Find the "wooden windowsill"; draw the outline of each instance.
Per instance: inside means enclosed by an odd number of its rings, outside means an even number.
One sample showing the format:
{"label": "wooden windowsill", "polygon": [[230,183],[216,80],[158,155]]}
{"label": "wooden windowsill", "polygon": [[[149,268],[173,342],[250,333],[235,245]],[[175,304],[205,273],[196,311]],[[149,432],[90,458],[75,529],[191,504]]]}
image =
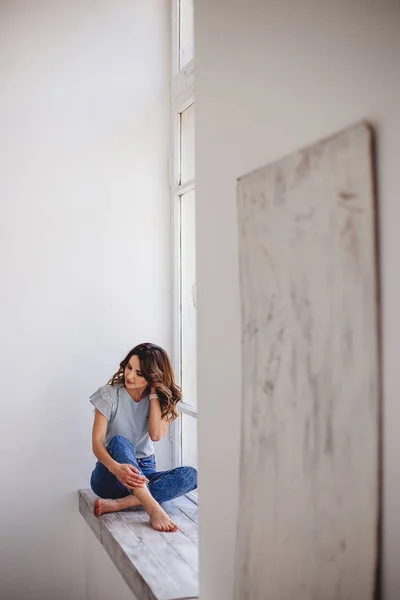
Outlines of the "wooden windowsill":
{"label": "wooden windowsill", "polygon": [[138,600],[187,600],[198,599],[198,535],[197,506],[186,497],[181,497],[162,506],[179,526],[179,531],[172,533],[155,532],[148,523],[148,516],[143,509],[130,510],[107,514],[97,518],[93,512],[93,506],[96,496],[91,490],[79,490],[79,508],[80,512],[108,554]]}

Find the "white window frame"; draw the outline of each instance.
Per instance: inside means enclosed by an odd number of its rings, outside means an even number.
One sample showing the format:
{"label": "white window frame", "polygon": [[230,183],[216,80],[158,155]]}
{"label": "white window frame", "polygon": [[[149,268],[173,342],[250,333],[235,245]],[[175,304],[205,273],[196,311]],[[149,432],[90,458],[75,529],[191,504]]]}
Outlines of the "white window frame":
{"label": "white window frame", "polygon": [[[171,0],[171,29],[172,33],[171,64],[172,71],[171,82],[171,151],[169,165],[169,174],[171,194],[173,254],[172,258],[173,274],[172,304],[173,308],[172,323],[172,360],[177,382],[181,385],[181,368],[182,364],[181,347],[181,290],[180,239],[181,235],[180,212],[180,197],[185,194],[195,189],[195,180],[188,181],[182,185],[180,181],[180,114],[195,102],[194,69],[194,59],[183,68],[179,70],[179,0]],[[172,453],[173,467],[182,466],[182,421],[179,417],[170,428],[170,440],[172,444]],[[184,402],[180,402],[177,408],[179,412],[197,418],[197,409]],[[187,495],[197,503],[197,493],[192,492]]]}

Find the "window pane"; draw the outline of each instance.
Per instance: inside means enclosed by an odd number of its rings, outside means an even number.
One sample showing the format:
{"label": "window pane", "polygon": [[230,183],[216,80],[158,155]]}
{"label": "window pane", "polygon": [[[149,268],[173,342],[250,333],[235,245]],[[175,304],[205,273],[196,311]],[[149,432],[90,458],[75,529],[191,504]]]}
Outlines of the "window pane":
{"label": "window pane", "polygon": [[180,0],[180,15],[179,32],[180,36],[179,53],[179,64],[181,69],[194,58],[194,21],[193,0]]}
{"label": "window pane", "polygon": [[185,466],[191,466],[197,468],[197,419],[188,415],[182,413],[182,464]]}
{"label": "window pane", "polygon": [[195,190],[181,196],[181,356],[183,401],[193,406],[197,406],[196,393],[196,277],[195,254]]}
{"label": "window pane", "polygon": [[195,174],[195,141],[194,136],[195,122],[194,103],[181,113],[181,129],[180,127],[181,135],[181,171],[180,182],[184,183],[193,179]]}

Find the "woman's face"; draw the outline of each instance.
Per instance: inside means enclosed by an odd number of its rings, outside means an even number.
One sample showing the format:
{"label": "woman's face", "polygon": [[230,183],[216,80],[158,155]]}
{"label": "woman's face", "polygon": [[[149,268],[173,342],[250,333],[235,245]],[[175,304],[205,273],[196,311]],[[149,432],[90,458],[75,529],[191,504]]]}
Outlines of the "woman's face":
{"label": "woman's face", "polygon": [[125,385],[127,390],[136,390],[145,388],[149,384],[146,380],[142,375],[140,369],[140,362],[138,356],[132,355],[124,371]]}

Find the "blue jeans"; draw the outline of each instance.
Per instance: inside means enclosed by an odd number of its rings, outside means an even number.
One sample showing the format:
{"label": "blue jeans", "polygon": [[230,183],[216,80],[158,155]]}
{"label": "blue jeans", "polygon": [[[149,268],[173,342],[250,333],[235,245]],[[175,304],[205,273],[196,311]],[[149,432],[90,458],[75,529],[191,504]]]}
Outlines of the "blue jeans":
{"label": "blue jeans", "polygon": [[[135,449],[131,442],[124,437],[117,435],[110,440],[107,449],[112,458],[120,464],[130,464],[137,468],[149,481],[148,488],[151,494],[159,503],[166,502],[189,492],[197,488],[197,470],[192,467],[179,467],[169,471],[157,472],[155,459],[154,455],[140,459],[136,458]],[[90,482],[93,492],[100,497],[115,499],[125,497],[131,493],[102,463],[98,461],[92,473]]]}

